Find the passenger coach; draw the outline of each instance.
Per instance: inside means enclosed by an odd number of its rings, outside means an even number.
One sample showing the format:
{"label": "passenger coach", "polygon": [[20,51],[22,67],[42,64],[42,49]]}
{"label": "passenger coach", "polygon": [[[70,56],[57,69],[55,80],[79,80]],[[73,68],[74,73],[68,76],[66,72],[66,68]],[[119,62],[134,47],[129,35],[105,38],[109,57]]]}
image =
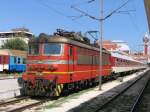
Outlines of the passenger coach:
{"label": "passenger coach", "polygon": [[0,72],[10,72],[8,73],[15,72],[24,72],[26,69],[26,55],[27,55],[26,51],[15,50],[9,49],[1,49],[0,52]]}

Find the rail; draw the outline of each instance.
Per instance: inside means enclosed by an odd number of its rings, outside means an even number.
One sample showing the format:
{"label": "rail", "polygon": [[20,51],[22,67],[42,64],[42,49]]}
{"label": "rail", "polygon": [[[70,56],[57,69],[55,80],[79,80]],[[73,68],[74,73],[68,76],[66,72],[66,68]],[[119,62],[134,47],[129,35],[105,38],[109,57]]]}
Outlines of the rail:
{"label": "rail", "polygon": [[111,99],[104,103],[98,108],[93,112],[98,112],[103,109],[106,108],[104,107],[113,101],[114,100],[118,98],[116,97],[118,97],[125,92],[136,83],[145,76],[147,72],[145,73],[143,73],[142,76],[141,76],[134,81],[134,82],[130,84],[124,89],[120,92],[112,97]]}
{"label": "rail", "polygon": [[133,106],[132,107],[130,112],[135,112],[136,108],[140,101],[144,93],[144,91],[148,85],[148,84],[150,80],[150,76],[147,82],[145,82],[144,86],[140,92]]}
{"label": "rail", "polygon": [[5,101],[1,101],[0,103],[0,107],[5,105],[10,104],[16,103],[22,100],[24,100],[30,97],[23,97],[20,96],[16,97],[16,98]]}

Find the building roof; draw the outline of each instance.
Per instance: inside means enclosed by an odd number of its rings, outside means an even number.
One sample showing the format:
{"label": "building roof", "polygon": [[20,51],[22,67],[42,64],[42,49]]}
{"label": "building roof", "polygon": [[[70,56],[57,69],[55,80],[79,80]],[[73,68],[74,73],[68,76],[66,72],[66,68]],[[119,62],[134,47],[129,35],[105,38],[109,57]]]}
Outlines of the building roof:
{"label": "building roof", "polygon": [[34,35],[30,32],[26,31],[14,31],[2,32],[0,30],[0,34],[7,34],[18,33],[22,33],[22,32],[27,34]]}
{"label": "building roof", "polygon": [[126,42],[125,42],[121,40],[115,40],[111,41],[103,41],[103,47],[108,50],[113,51],[130,51],[130,49]]}
{"label": "building roof", "polygon": [[26,58],[27,57],[27,53],[28,52],[19,50],[5,49],[0,49],[0,55],[5,55],[18,56]]}

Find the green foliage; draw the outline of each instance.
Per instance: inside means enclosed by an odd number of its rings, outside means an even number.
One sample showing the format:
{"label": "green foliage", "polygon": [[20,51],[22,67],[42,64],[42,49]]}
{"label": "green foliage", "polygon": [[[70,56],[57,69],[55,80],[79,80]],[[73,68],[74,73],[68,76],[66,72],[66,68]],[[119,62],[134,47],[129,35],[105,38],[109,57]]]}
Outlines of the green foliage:
{"label": "green foliage", "polygon": [[28,46],[23,40],[19,38],[14,38],[16,39],[11,39],[5,42],[3,46],[2,44],[2,48],[5,49],[9,49],[22,50],[26,51],[28,47]]}

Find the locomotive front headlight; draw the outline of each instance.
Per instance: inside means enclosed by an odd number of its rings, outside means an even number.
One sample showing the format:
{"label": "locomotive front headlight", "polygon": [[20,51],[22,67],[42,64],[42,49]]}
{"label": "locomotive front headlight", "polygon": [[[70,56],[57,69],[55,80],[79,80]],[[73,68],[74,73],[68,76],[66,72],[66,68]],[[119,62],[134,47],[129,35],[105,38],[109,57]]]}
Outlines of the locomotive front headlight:
{"label": "locomotive front headlight", "polygon": [[49,69],[47,70],[54,71],[58,69],[54,66],[51,65],[47,68]]}

